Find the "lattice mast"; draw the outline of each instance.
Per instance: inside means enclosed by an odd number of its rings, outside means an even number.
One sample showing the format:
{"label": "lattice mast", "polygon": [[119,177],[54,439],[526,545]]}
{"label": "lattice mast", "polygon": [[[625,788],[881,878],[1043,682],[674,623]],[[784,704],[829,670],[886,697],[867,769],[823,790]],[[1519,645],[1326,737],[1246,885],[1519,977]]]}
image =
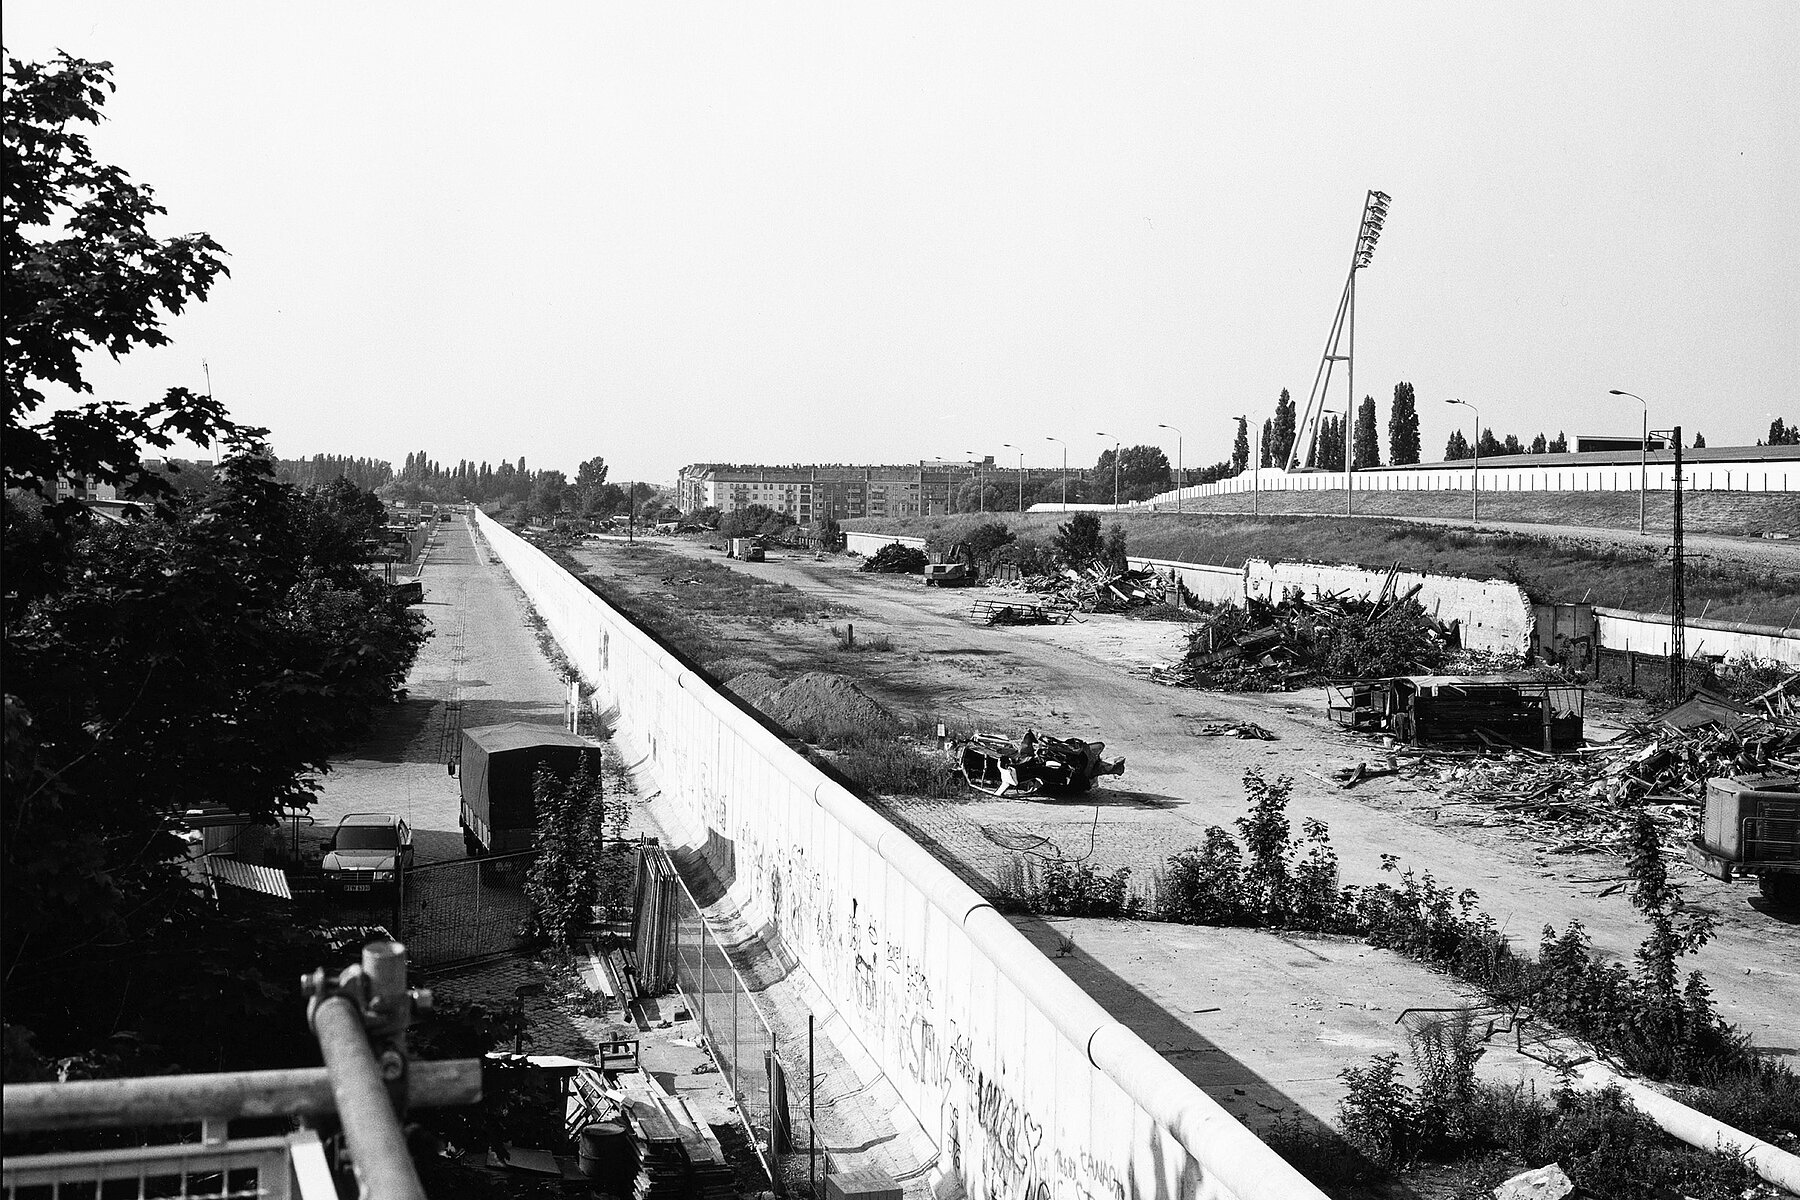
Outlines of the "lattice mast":
{"label": "lattice mast", "polygon": [[1685,607],[1682,455],[1681,426],[1675,426],[1672,431],[1674,454],[1672,541],[1671,550],[1671,619],[1670,642],[1670,704],[1680,704],[1686,700]]}
{"label": "lattice mast", "polygon": [[1353,364],[1356,272],[1369,265],[1386,217],[1390,198],[1386,193],[1370,190],[1366,196],[1355,247],[1347,279],[1306,407],[1301,415],[1285,469],[1291,472],[1299,469],[1310,457],[1317,437],[1333,371],[1337,362],[1345,362],[1348,393],[1344,421],[1346,448],[1354,444],[1353,431],[1356,407]]}

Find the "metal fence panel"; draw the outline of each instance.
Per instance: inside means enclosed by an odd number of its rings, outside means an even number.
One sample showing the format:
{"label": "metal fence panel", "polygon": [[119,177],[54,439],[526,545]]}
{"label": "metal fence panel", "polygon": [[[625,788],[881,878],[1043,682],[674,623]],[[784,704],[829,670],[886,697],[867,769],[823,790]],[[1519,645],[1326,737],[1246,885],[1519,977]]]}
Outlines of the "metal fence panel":
{"label": "metal fence panel", "polygon": [[418,966],[442,967],[487,956],[512,952],[525,944],[523,930],[529,907],[523,884],[537,852],[527,851],[514,854],[423,864],[405,871],[397,899],[395,936],[406,944],[411,961]]}

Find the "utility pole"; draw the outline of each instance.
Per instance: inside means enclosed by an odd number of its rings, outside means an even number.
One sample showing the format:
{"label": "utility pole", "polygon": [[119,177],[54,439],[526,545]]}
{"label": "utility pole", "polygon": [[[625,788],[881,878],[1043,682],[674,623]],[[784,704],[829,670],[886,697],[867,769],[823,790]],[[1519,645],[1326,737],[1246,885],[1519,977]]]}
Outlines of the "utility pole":
{"label": "utility pole", "polygon": [[1671,623],[1669,647],[1670,655],[1669,679],[1670,683],[1669,704],[1681,704],[1686,699],[1685,612],[1682,453],[1682,432],[1680,426],[1674,426],[1669,435],[1674,449],[1674,471],[1672,483],[1673,513],[1671,555]]}

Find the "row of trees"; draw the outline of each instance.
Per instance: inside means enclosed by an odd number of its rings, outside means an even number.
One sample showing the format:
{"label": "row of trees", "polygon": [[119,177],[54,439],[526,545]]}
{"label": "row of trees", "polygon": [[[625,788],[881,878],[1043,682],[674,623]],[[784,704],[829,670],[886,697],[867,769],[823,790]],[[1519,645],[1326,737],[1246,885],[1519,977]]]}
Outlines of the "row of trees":
{"label": "row of trees", "polygon": [[[28,1077],[55,1061],[69,1074],[180,1066],[202,1069],[295,1063],[309,1049],[291,981],[321,960],[322,946],[281,923],[234,921],[209,905],[184,870],[183,813],[210,806],[264,822],[308,804],[333,751],[355,738],[395,692],[426,636],[423,622],[362,566],[364,544],[385,520],[378,499],[345,477],[303,488],[281,481],[261,431],[237,426],[211,398],[175,388],[146,405],[96,401],[37,415],[51,386],[88,394],[83,353],[163,344],[165,317],[204,297],[224,268],[223,251],[204,234],[158,241],[144,225],[162,212],[149,189],[93,158],[82,126],[95,124],[111,84],[109,66],[63,56],[48,64],[7,62],[4,431],[4,786],[0,790],[0,975],[4,980],[6,1078]],[[67,478],[112,485],[142,506],[124,523],[102,522],[56,485]],[[224,451],[210,472],[177,475],[141,456],[146,447],[169,451],[180,440]]]}
{"label": "row of trees", "polygon": [[[1490,428],[1482,428],[1479,439],[1479,450],[1482,457],[1530,454],[1561,454],[1569,452],[1566,436],[1561,432],[1553,439],[1548,439],[1541,431],[1528,446],[1516,435],[1509,434],[1503,439],[1497,438]],[[1456,461],[1475,457],[1475,450],[1463,432],[1459,429],[1453,432],[1447,442],[1444,454],[1445,461]]]}

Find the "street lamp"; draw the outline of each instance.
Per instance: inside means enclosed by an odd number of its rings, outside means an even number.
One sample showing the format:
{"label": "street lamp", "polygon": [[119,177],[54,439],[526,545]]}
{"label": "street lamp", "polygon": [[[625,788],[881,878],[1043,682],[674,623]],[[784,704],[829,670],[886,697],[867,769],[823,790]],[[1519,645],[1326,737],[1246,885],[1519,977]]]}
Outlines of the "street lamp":
{"label": "street lamp", "polygon": [[[1122,442],[1114,438],[1115,442],[1114,451],[1114,469],[1115,481],[1114,512],[1118,511],[1120,500],[1120,490],[1119,486],[1120,476],[1119,469],[1120,465],[1119,458],[1119,450]],[[1097,432],[1096,436],[1104,438],[1111,438],[1114,436],[1103,432]]]}
{"label": "street lamp", "polygon": [[1471,519],[1473,523],[1478,523],[1479,461],[1479,445],[1480,421],[1478,409],[1469,402],[1459,399],[1450,399],[1446,403],[1469,407],[1474,414],[1475,428],[1475,437],[1473,442],[1474,454],[1474,465],[1472,473]]}
{"label": "street lamp", "polygon": [[1643,406],[1643,414],[1642,437],[1640,451],[1640,512],[1639,531],[1641,536],[1646,534],[1646,509],[1648,428],[1647,419],[1647,401],[1635,394],[1611,388],[1608,394],[1638,399]]}
{"label": "street lamp", "polygon": [[1017,450],[1019,457],[1018,484],[1018,511],[1022,515],[1024,511],[1023,506],[1023,494],[1025,478],[1023,461],[1024,457],[1023,449],[1012,444],[1004,443],[1002,447]]}
{"label": "street lamp", "polygon": [[977,467],[978,499],[978,513],[985,514],[984,482],[983,467],[982,461],[976,458],[976,452],[968,449],[963,452],[973,461]]}
{"label": "street lamp", "polygon": [[1183,499],[1182,490],[1185,483],[1184,472],[1182,464],[1182,446],[1183,434],[1179,428],[1166,424],[1159,424],[1158,428],[1174,430],[1178,435],[1177,501],[1177,511],[1179,515],[1183,511],[1182,504]]}
{"label": "street lamp", "polygon": [[1243,423],[1251,432],[1251,453],[1248,464],[1253,480],[1253,517],[1259,515],[1259,472],[1260,462],[1257,441],[1260,431],[1249,419],[1246,415],[1240,415],[1232,419]]}
{"label": "street lamp", "polygon": [[1058,443],[1063,448],[1061,495],[1061,510],[1066,514],[1067,510],[1067,446],[1062,440],[1054,437],[1047,437],[1047,440]]}

